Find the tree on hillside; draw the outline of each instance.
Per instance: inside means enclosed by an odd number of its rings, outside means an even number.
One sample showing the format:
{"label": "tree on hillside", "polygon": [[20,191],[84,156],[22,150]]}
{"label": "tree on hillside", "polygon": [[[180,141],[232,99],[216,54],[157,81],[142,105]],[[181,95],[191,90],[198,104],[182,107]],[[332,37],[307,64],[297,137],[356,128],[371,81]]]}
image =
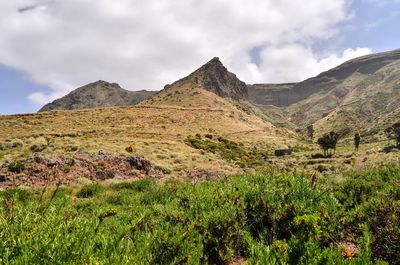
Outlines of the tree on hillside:
{"label": "tree on hillside", "polygon": [[330,148],[334,150],[334,155],[336,152],[336,146],[340,136],[336,132],[332,131],[329,134],[330,140],[330,144],[331,144]]}
{"label": "tree on hillside", "polygon": [[359,143],[360,145],[361,138],[359,133],[357,133],[354,135],[354,139],[355,151],[358,152],[359,148]]}
{"label": "tree on hillside", "polygon": [[385,133],[387,137],[389,142],[388,143],[390,146],[390,140],[393,139],[396,141],[396,145],[400,150],[400,122],[398,122],[385,129]]}
{"label": "tree on hillside", "polygon": [[339,134],[338,134],[333,131],[332,130],[329,134],[325,134],[317,140],[317,142],[324,151],[324,155],[325,157],[328,156],[329,150],[334,150],[334,155],[336,152],[336,146],[339,139]]}
{"label": "tree on hillside", "polygon": [[321,148],[322,148],[324,152],[324,154],[325,158],[328,154],[329,146],[329,136],[330,135],[326,134],[324,135],[317,140],[318,146],[319,144]]}
{"label": "tree on hillside", "polygon": [[400,149],[400,122],[396,123],[392,126],[393,129],[396,142],[396,146]]}
{"label": "tree on hillside", "polygon": [[312,141],[314,136],[314,129],[312,124],[308,126],[307,127],[307,134],[308,138]]}
{"label": "tree on hillside", "polygon": [[331,141],[331,148],[333,149],[333,153],[336,154],[336,147],[337,143],[339,140],[339,134],[338,134],[333,131],[329,133],[329,137]]}

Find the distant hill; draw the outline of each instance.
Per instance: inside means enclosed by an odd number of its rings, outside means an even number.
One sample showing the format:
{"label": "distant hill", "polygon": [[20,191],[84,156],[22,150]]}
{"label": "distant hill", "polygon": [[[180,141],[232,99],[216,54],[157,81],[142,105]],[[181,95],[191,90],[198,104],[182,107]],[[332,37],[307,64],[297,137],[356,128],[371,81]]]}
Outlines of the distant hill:
{"label": "distant hill", "polygon": [[63,110],[82,109],[104,107],[134,105],[152,95],[156,92],[152,91],[147,91],[143,90],[139,91],[130,91],[123,89],[116,83],[110,83],[103,81],[98,81],[76,89],[67,95],[48,104],[39,110],[39,112],[55,110]]}
{"label": "distant hill", "polygon": [[268,113],[273,112],[277,116],[298,127],[303,128],[310,124],[315,124],[322,131],[333,129],[346,129],[361,130],[373,127],[382,117],[399,111],[400,103],[400,50],[369,55],[354,59],[312,78],[299,83],[279,84],[257,84],[248,86],[250,100]]}

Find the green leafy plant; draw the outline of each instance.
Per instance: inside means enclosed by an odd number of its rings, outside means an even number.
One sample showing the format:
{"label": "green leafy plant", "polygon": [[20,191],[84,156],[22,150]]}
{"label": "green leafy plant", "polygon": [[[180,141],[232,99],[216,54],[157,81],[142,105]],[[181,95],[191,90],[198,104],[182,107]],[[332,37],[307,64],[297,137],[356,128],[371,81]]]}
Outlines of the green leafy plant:
{"label": "green leafy plant", "polygon": [[79,198],[88,198],[92,197],[103,190],[103,187],[98,184],[91,184],[93,185],[88,185],[83,187],[77,192],[76,196]]}
{"label": "green leafy plant", "polygon": [[[0,191],[0,263],[9,264],[192,264],[228,264],[242,261],[251,264],[386,264],[399,264],[399,221],[400,189],[399,184],[400,166],[386,166],[373,169],[344,174],[341,182],[332,187],[313,181],[305,174],[288,174],[265,172],[235,175],[215,181],[192,184],[173,179],[157,183],[151,178],[108,185],[93,184],[82,187],[76,196],[85,200],[76,199],[72,188],[58,188],[54,191],[42,191],[15,189]],[[351,242],[356,250],[355,255],[345,255],[341,242]]]}

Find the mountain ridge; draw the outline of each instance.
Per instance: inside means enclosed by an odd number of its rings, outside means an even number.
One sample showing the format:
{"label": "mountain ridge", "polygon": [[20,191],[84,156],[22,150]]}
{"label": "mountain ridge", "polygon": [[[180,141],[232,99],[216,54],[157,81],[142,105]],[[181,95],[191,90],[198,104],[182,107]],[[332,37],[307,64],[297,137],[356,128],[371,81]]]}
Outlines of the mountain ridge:
{"label": "mountain ridge", "polygon": [[[300,101],[322,90],[328,90],[340,84],[344,80],[353,74],[354,72],[359,71],[364,74],[371,74],[395,60],[400,60],[400,49],[395,50],[386,52],[372,54],[359,57],[347,61],[331,69],[321,73],[316,76],[297,83],[271,84],[258,84],[248,85],[249,90],[251,95],[254,95],[254,96],[250,99],[260,105],[273,105],[279,107],[287,107]],[[264,94],[261,94],[259,90],[263,89],[265,89]],[[256,97],[255,95],[261,95],[265,98]]]}
{"label": "mountain ridge", "polygon": [[262,84],[248,85],[250,101],[271,115],[273,115],[294,129],[303,130],[309,125],[315,125],[320,133],[332,130],[339,130],[348,132],[360,130],[364,131],[374,127],[382,115],[389,115],[398,110],[400,99],[400,73],[400,49],[392,51],[368,55],[350,60],[317,76],[298,83],[276,84]]}
{"label": "mountain ridge", "polygon": [[65,96],[43,106],[39,111],[39,112],[55,110],[63,110],[82,109],[102,107],[127,106],[136,104],[155,93],[155,91],[148,91],[144,90],[136,91],[131,91],[123,89],[116,83],[111,83],[101,80],[85,85],[74,90]]}

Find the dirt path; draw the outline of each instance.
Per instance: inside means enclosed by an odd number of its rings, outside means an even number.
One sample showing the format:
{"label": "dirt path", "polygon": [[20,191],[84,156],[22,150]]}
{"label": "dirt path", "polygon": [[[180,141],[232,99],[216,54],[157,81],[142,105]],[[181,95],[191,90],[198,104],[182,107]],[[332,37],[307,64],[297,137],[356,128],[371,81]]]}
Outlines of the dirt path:
{"label": "dirt path", "polygon": [[224,136],[229,136],[243,134],[258,132],[262,132],[267,130],[271,128],[268,127],[264,127],[264,128],[249,130],[240,131],[224,134]]}

